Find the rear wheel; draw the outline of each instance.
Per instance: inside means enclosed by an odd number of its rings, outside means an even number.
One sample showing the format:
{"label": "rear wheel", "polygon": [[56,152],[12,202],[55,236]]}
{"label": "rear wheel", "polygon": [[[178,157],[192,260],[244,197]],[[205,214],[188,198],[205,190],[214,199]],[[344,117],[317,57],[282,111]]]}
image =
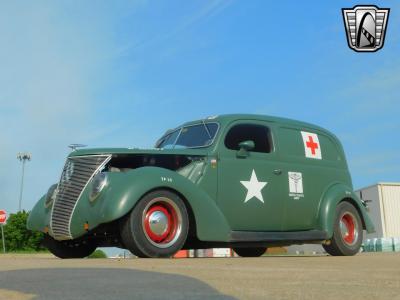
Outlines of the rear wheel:
{"label": "rear wheel", "polygon": [[331,255],[336,256],[349,256],[354,255],[359,252],[361,246],[363,234],[363,228],[362,224],[361,219],[358,212],[355,207],[351,204],[347,202],[341,202],[336,209],[336,214],[334,222],[334,231],[333,236],[329,244],[323,246],[326,251]]}
{"label": "rear wheel", "polygon": [[266,247],[256,247],[254,248],[233,248],[233,249],[239,256],[244,257],[259,257],[265,253],[267,249]]}
{"label": "rear wheel", "polygon": [[43,245],[54,255],[58,257],[63,259],[74,258],[83,258],[88,256],[93,253],[97,249],[97,245],[88,241],[72,242],[74,241],[58,241],[47,235],[46,235],[43,241]]}
{"label": "rear wheel", "polygon": [[172,256],[183,247],[188,234],[189,222],[187,210],[184,203],[180,197],[174,193],[166,190],[157,190],[144,196],[134,208],[123,220],[121,226],[121,235],[124,245],[135,255],[139,257],[168,257]]}

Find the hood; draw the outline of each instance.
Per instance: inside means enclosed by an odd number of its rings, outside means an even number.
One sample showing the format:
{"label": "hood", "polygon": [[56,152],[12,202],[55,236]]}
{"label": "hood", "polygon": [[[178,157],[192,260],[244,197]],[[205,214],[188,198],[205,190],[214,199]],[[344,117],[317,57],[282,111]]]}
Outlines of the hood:
{"label": "hood", "polygon": [[90,148],[88,149],[84,149],[76,150],[70,153],[69,157],[92,155],[109,154],[116,155],[120,154],[124,155],[135,154],[147,154],[168,155],[199,155],[203,156],[208,154],[209,148],[199,148],[177,149],[161,149],[153,148],[149,149],[129,148]]}

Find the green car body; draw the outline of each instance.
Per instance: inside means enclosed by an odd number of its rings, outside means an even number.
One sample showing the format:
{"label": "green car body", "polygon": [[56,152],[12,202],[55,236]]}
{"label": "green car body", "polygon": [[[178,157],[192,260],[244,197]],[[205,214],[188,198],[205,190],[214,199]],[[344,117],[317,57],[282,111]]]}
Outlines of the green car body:
{"label": "green car body", "polygon": [[[120,242],[117,232],[118,222],[128,214],[147,193],[157,190],[169,190],[182,198],[187,208],[190,222],[190,232],[184,248],[202,248],[215,246],[250,245],[283,245],[307,243],[321,243],[331,239],[334,233],[334,223],[336,208],[343,201],[349,202],[356,208],[362,221],[363,229],[373,233],[374,227],[367,213],[365,205],[354,192],[343,149],[338,139],[328,131],[315,125],[287,119],[255,115],[224,115],[183,124],[177,132],[193,126],[193,130],[205,125],[210,138],[205,144],[192,147],[155,148],[146,150],[122,148],[83,149],[74,151],[69,155],[57,189],[52,189],[38,201],[29,216],[28,229],[46,232],[56,240],[81,240],[96,234],[100,246],[119,246]],[[95,179],[102,172],[107,177],[103,185],[99,187]],[[169,131],[161,140],[173,137],[174,131]],[[89,174],[84,174],[85,163],[91,167]],[[72,187],[70,181],[81,184],[78,188]],[[57,220],[60,214],[66,214],[61,221]],[[60,196],[60,188],[64,188],[64,196]],[[69,201],[68,206],[62,203],[65,199]]]}

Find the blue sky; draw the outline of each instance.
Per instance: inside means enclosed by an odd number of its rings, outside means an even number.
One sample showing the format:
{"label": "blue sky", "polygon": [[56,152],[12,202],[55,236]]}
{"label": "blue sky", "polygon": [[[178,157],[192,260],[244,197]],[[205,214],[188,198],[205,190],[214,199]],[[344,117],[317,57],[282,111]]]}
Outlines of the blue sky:
{"label": "blue sky", "polygon": [[0,3],[0,208],[13,212],[17,211],[21,166],[15,155],[20,151],[32,152],[32,161],[27,164],[23,208],[29,210],[50,185],[58,180],[70,143],[83,143],[92,146],[132,146],[149,147],[167,129],[189,120],[217,114],[246,112],[282,116],[315,123],[334,132],[343,142],[356,189],[380,181],[399,181],[400,153],[400,6],[397,1],[373,2],[379,6],[392,8],[384,49],[375,53],[356,53],[348,48],[340,8],[361,4],[351,1],[302,1],[300,6],[298,1],[241,1],[237,0],[161,1],[10,1]]}

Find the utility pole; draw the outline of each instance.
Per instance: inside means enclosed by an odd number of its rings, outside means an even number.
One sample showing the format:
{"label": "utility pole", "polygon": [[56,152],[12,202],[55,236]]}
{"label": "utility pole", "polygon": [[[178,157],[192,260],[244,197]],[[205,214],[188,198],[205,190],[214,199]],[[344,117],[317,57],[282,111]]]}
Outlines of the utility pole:
{"label": "utility pole", "polygon": [[21,161],[22,163],[22,173],[20,190],[19,201],[18,211],[20,212],[21,210],[22,201],[23,191],[24,179],[25,165],[26,161],[30,161],[31,159],[31,154],[26,152],[22,152],[17,154],[17,159]]}

